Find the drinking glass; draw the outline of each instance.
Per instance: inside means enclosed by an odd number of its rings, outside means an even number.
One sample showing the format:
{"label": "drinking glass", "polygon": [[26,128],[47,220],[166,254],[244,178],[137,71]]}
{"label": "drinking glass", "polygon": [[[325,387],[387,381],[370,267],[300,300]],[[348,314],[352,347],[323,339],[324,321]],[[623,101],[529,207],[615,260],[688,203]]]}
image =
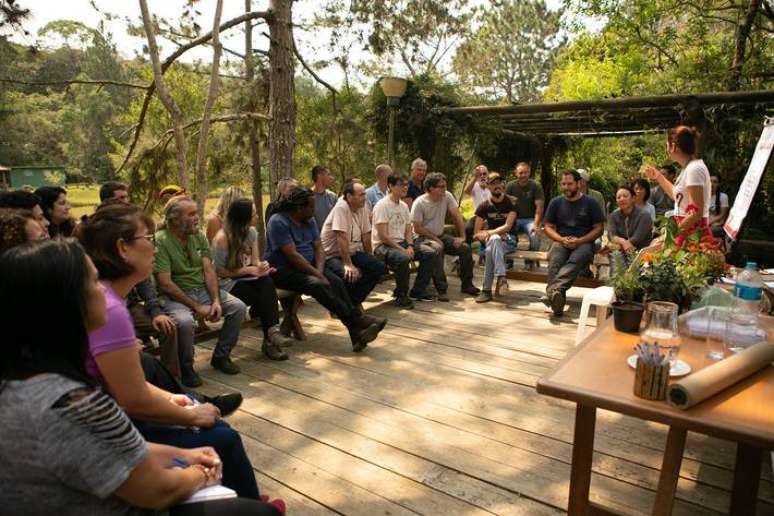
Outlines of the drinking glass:
{"label": "drinking glass", "polygon": [[718,361],[725,358],[725,342],[726,328],[730,314],[730,310],[722,307],[707,307],[707,323],[706,342],[707,356],[712,360]]}
{"label": "drinking glass", "polygon": [[678,307],[675,303],[659,301],[648,302],[647,309],[647,314],[648,318],[646,326],[641,335],[643,341],[649,344],[658,344],[662,350],[666,353],[671,366],[674,366],[680,349],[680,340],[677,326],[678,322]]}
{"label": "drinking glass", "polygon": [[758,320],[757,315],[738,310],[733,310],[728,319],[724,339],[725,349],[732,353],[737,353],[761,341],[766,339],[766,333],[758,324]]}

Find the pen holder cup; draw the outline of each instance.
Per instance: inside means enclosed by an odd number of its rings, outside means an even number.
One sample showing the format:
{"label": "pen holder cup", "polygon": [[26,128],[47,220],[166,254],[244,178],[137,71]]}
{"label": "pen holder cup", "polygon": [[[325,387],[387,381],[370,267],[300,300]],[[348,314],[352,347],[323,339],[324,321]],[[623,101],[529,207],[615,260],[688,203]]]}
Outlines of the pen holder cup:
{"label": "pen holder cup", "polygon": [[644,399],[653,400],[662,400],[666,399],[670,368],[669,362],[660,366],[654,366],[638,359],[635,372],[634,387],[633,391],[635,395]]}

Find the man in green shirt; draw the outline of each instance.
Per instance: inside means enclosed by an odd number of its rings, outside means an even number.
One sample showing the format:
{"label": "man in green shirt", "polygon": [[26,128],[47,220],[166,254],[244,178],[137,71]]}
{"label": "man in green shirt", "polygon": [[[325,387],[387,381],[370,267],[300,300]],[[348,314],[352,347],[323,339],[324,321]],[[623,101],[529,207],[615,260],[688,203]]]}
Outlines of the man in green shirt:
{"label": "man in green shirt", "polygon": [[223,317],[224,321],[212,357],[211,366],[227,374],[236,374],[241,370],[230,360],[230,352],[237,342],[246,307],[242,301],[220,289],[210,253],[208,242],[200,230],[198,209],[194,201],[183,195],[170,200],[165,208],[165,223],[163,228],[156,233],[156,250],[154,271],[160,292],[166,296],[164,310],[176,321],[178,336],[178,347],[183,385],[190,387],[200,386],[202,382],[193,367],[194,357],[194,332],[196,325],[194,315],[214,322]]}

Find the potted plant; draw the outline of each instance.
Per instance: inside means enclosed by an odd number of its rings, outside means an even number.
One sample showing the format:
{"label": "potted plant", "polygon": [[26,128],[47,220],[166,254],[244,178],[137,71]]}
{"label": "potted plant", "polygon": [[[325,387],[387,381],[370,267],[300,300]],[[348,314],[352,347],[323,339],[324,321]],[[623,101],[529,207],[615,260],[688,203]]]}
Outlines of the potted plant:
{"label": "potted plant", "polygon": [[644,310],[642,302],[644,291],[640,276],[640,270],[636,263],[629,265],[623,252],[618,250],[611,253],[614,272],[610,282],[615,294],[616,300],[612,304],[614,323],[616,330],[625,332],[634,333],[639,331],[640,325]]}

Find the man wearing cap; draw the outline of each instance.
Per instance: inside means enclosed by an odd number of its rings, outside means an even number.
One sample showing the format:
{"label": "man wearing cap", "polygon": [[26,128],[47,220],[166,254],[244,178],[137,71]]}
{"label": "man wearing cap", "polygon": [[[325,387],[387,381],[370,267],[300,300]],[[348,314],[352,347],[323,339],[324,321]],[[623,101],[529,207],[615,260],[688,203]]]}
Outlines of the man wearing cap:
{"label": "man wearing cap", "polygon": [[177,185],[171,184],[163,187],[159,192],[158,197],[162,207],[173,197],[180,195],[186,195],[186,190],[182,187]]}

